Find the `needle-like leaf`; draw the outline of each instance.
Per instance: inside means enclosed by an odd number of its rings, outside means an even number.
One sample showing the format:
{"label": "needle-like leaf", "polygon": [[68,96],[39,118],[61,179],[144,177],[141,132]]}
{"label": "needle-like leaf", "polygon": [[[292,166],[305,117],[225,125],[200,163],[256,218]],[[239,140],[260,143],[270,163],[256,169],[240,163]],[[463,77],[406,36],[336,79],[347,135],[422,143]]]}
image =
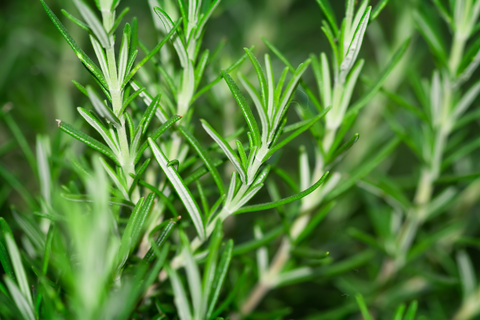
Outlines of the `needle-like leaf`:
{"label": "needle-like leaf", "polygon": [[190,191],[183,181],[178,173],[173,166],[168,166],[169,161],[164,154],[158,147],[152,139],[153,138],[148,138],[148,142],[151,149],[158,163],[172,184],[186,208],[191,218],[197,231],[199,238],[204,239],[205,237],[205,229],[201,214],[198,205],[194,199]]}
{"label": "needle-like leaf", "polygon": [[182,127],[178,127],[180,132],[187,140],[196,151],[210,172],[219,190],[220,194],[224,194],[224,185],[220,175],[218,171],[212,162],[209,156],[207,151],[203,148],[199,142],[192,134]]}
{"label": "needle-like leaf", "polygon": [[255,146],[260,147],[261,145],[261,137],[258,126],[257,122],[253,116],[252,112],[243,95],[240,91],[238,87],[229,74],[222,70],[222,74],[235,99],[237,103],[240,107],[251,132],[252,133]]}
{"label": "needle-like leaf", "polygon": [[219,146],[225,154],[230,161],[231,161],[238,173],[242,182],[246,183],[246,174],[240,161],[240,160],[228,143],[208,124],[205,120],[201,119],[202,125],[203,127],[212,138]]}
{"label": "needle-like leaf", "polygon": [[103,86],[108,90],[109,87],[105,79],[101,70],[86,54],[78,45],[75,41],[70,35],[66,29],[57,17],[53,12],[46,4],[44,0],[39,0],[50,18],[56,27],[81,61],[84,65],[101,84]]}
{"label": "needle-like leaf", "polygon": [[299,193],[283,199],[281,200],[268,203],[253,205],[242,208],[238,210],[233,214],[238,214],[248,212],[258,211],[265,210],[277,207],[281,205],[284,205],[289,203],[300,199],[306,196],[314,191],[323,184],[329,173],[328,170],[316,183],[307,189]]}

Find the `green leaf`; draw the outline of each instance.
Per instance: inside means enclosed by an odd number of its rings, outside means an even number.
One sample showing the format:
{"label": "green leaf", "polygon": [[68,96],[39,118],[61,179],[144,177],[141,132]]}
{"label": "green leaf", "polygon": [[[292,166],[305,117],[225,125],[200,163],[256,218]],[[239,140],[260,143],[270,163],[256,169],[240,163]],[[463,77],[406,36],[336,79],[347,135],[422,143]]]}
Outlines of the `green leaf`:
{"label": "green leaf", "polygon": [[137,217],[134,218],[134,222],[131,234],[131,238],[130,249],[131,250],[135,248],[140,238],[141,233],[143,230],[147,215],[150,213],[154,204],[155,200],[155,193],[150,193],[145,200],[138,213]]}
{"label": "green leaf", "polygon": [[47,234],[47,238],[45,243],[45,247],[43,263],[42,268],[42,274],[45,275],[47,274],[49,261],[51,252],[52,250],[52,246],[53,238],[55,230],[55,224],[51,223]]}
{"label": "green leaf", "polygon": [[379,78],[371,88],[357,101],[351,106],[347,113],[345,117],[351,116],[353,114],[357,112],[366,105],[366,103],[372,99],[380,89],[383,85],[391,72],[395,67],[402,57],[408,47],[410,41],[409,37],[396,52],[386,67],[381,74]]}
{"label": "green leaf", "polygon": [[[112,35],[116,30],[120,24],[123,18],[130,10],[130,9],[131,8],[127,7],[122,10],[122,11],[117,17],[112,27],[108,32],[108,35]],[[135,48],[136,46],[136,44],[131,47]],[[132,44],[134,44],[133,41]],[[133,22],[132,23],[133,25]]]}
{"label": "green leaf", "polygon": [[396,310],[394,315],[393,320],[401,320],[403,319],[403,315],[405,311],[406,307],[404,304],[401,304]]}
{"label": "green leaf", "polygon": [[218,171],[212,162],[207,151],[203,148],[197,139],[187,130],[182,127],[178,127],[180,132],[187,140],[190,144],[196,151],[210,172],[219,190],[220,194],[225,194],[224,185],[222,179]]}
{"label": "green leaf", "polygon": [[364,319],[367,320],[373,320],[364,301],[363,296],[359,293],[358,292],[355,296],[356,300],[361,312]]}
{"label": "green leaf", "polygon": [[123,266],[130,253],[134,246],[133,239],[133,235],[134,231],[133,231],[136,225],[136,220],[140,219],[140,215],[142,207],[144,203],[144,199],[142,196],[137,202],[131,214],[124,231],[122,236],[121,241],[120,247],[118,253],[119,262],[118,266],[119,268]]}
{"label": "green leaf", "polygon": [[224,251],[221,257],[220,261],[218,265],[218,270],[214,279],[212,287],[213,292],[213,296],[209,302],[209,305],[206,317],[208,319],[211,315],[213,311],[219,296],[221,288],[225,279],[228,269],[231,260],[233,247],[233,239],[228,240]]}
{"label": "green leaf", "polygon": [[[177,114],[176,116],[174,116],[169,119],[158,128],[150,137],[153,141],[154,140],[158,139],[162,134],[174,124],[181,119],[183,118]],[[148,142],[145,142],[139,149],[135,158],[134,164],[137,164],[141,157],[143,153],[147,148],[148,146]]]}
{"label": "green leaf", "polygon": [[[260,86],[262,100],[262,104],[265,110],[266,108],[267,110],[268,90],[268,86],[267,82],[265,78],[265,75],[257,59],[253,54],[250,49],[246,48],[244,48],[244,49],[248,56],[255,69]],[[237,102],[240,104],[237,99],[236,97]],[[225,74],[224,77],[225,79]]]}
{"label": "green leaf", "polygon": [[148,127],[156,111],[160,104],[161,94],[158,94],[150,104],[145,112],[143,116],[144,122],[142,134],[145,134]]}
{"label": "green leaf", "polygon": [[174,26],[173,22],[169,16],[165,11],[158,7],[154,7],[155,12],[162,22],[165,28],[169,32],[174,31],[174,35],[173,44],[179,58],[182,68],[186,68],[189,61],[187,50],[184,43],[181,40],[179,36],[175,31],[176,27]]}
{"label": "green leaf", "polygon": [[258,126],[257,122],[253,116],[252,112],[243,95],[240,91],[238,87],[229,74],[222,70],[222,75],[234,97],[237,103],[240,107],[247,123],[251,133],[253,134],[253,138],[255,146],[260,147],[261,145],[261,137]]}
{"label": "green leaf", "polygon": [[61,130],[65,132],[74,138],[94,149],[102,153],[108,157],[112,160],[118,165],[120,165],[114,152],[113,152],[104,144],[95,139],[76,129],[70,125],[62,121],[58,120],[58,126]]}
{"label": "green leaf", "polygon": [[465,113],[465,112],[475,100],[479,94],[480,92],[480,81],[478,81],[472,85],[468,91],[464,93],[461,99],[454,108],[452,112],[452,115],[453,119],[457,119],[462,115]]}
{"label": "green leaf", "polygon": [[331,6],[328,0],[317,0],[317,2],[325,15],[331,26],[336,34],[338,34],[338,29],[336,20],[335,15]]}
{"label": "green leaf", "polygon": [[265,156],[262,161],[265,161],[281,148],[296,137],[307,130],[327,114],[327,112],[332,108],[330,107],[327,108],[322,111],[324,112],[322,112],[309,121],[304,125],[291,134],[286,138],[276,145],[271,149],[269,151]]}
{"label": "green leaf", "polygon": [[252,84],[240,73],[239,77],[242,84],[249,94],[254,103],[260,118],[262,126],[261,142],[266,145],[266,139],[268,135],[269,131],[269,122],[264,108],[261,103],[260,98],[256,90]]}
{"label": "green leaf", "polygon": [[[223,78],[223,77],[222,73],[220,75],[208,84],[199,90],[198,91],[193,97],[191,101],[192,104],[195,101],[202,95],[209,90]],[[228,68],[224,70],[228,73],[234,70],[247,58],[247,54],[245,53],[236,61]],[[253,45],[249,50],[253,50]]]}
{"label": "green leaf", "polygon": [[130,24],[126,23],[124,29],[122,37],[122,40],[119,53],[118,72],[118,82],[122,84],[128,72],[127,68],[129,57],[130,47],[129,49],[131,38],[131,29]]}
{"label": "green leaf", "polygon": [[[173,229],[176,224],[177,220],[171,219],[169,220],[171,221],[167,221],[167,224],[162,232],[156,239],[154,243],[159,249],[165,242],[165,248],[169,243],[164,241],[166,241],[166,240],[169,236],[173,230]],[[155,258],[154,249],[152,248],[151,247],[145,255],[143,259],[146,262],[151,262]]]}
{"label": "green leaf", "polygon": [[[280,51],[269,42],[266,38],[262,37],[262,40],[271,51],[287,66],[290,71],[290,72],[294,73],[295,69],[291,63],[285,58]],[[309,88],[305,81],[304,82],[301,78],[300,80],[300,84],[309,98],[315,106],[319,111],[323,109],[316,97],[313,93]]]}
{"label": "green leaf", "polygon": [[237,172],[240,176],[241,181],[246,184],[246,174],[240,161],[240,160],[228,143],[203,119],[201,119],[202,125],[205,130],[219,146],[234,166]]}
{"label": "green leaf", "polygon": [[201,37],[204,28],[207,22],[211,16],[216,7],[218,6],[221,0],[212,0],[214,1],[210,3],[210,6],[206,13],[202,15],[200,19],[197,23],[197,28],[195,31],[195,38],[198,39]]}
{"label": "green leaf", "polygon": [[375,20],[388,3],[390,1],[388,0],[381,0],[375,7],[372,12],[371,17],[371,21]]}
{"label": "green leaf", "polygon": [[67,10],[62,9],[61,12],[70,20],[76,24],[81,28],[87,31],[87,32],[91,32],[91,30],[88,25],[84,23],[66,11]]}
{"label": "green leaf", "polygon": [[285,114],[288,109],[289,104],[293,96],[295,90],[301,78],[301,77],[308,67],[310,63],[310,60],[306,60],[306,61],[300,64],[295,71],[289,83],[285,89],[283,94],[280,100],[280,104],[275,112],[275,116],[272,124],[271,125],[272,133],[278,126],[278,125],[283,118]]}
{"label": "green leaf", "polygon": [[244,170],[247,170],[248,165],[247,161],[247,157],[245,151],[243,147],[243,144],[238,140],[236,140],[237,150],[240,157],[241,162],[243,166]]}
{"label": "green leaf", "polygon": [[101,22],[97,17],[90,7],[82,0],[72,0],[86,22],[96,37],[104,48],[110,48],[110,43],[107,34]]}
{"label": "green leaf", "polygon": [[132,101],[142,93],[145,91],[145,88],[141,88],[133,93],[123,104],[122,108],[119,112],[118,115],[121,116],[124,112],[125,110]]}
{"label": "green leaf", "polygon": [[16,280],[13,267],[10,260],[7,250],[1,241],[0,243],[0,261],[5,272],[10,278],[11,280],[16,281]]}
{"label": "green leaf", "polygon": [[334,161],[336,159],[341,155],[346,152],[357,142],[359,138],[359,134],[357,133],[356,133],[344,144],[333,153],[333,149],[331,149],[332,156],[328,156],[328,157],[330,161]]}
{"label": "green leaf", "polygon": [[130,198],[139,180],[143,174],[150,163],[151,159],[152,158],[148,158],[140,167],[137,171],[134,177],[134,179],[132,183],[128,192],[128,196],[129,194]]}
{"label": "green leaf", "polygon": [[409,306],[407,310],[405,315],[404,320],[415,320],[415,316],[417,309],[418,305],[417,301],[413,301]]}
{"label": "green leaf", "polygon": [[[13,268],[18,285],[20,291],[28,306],[33,309],[33,304],[29,286],[24,267],[21,258],[19,250],[16,244],[10,229],[8,225],[3,218],[0,218],[0,225],[2,229],[4,236],[6,245]],[[6,277],[5,280],[12,281]]]}
{"label": "green leaf", "polygon": [[300,199],[306,196],[316,190],[325,180],[330,172],[326,171],[323,175],[316,183],[307,189],[301,192],[289,197],[283,199],[278,201],[267,203],[254,205],[245,207],[238,210],[233,213],[238,214],[248,212],[258,211],[265,210],[277,207]]}
{"label": "green leaf", "polygon": [[143,60],[134,67],[126,77],[124,82],[122,88],[128,83],[140,68],[151,58],[156,54],[171,37],[175,34],[177,29],[180,25],[182,19],[180,18],[173,26],[169,31],[168,33],[162,40],[153,50],[149,52]]}
{"label": "green leaf", "polygon": [[[115,184],[116,186],[121,192],[124,198],[124,199],[129,200],[128,189],[127,191],[126,181],[117,175],[113,168],[101,157],[100,156],[100,160],[102,165],[109,176]],[[120,170],[122,170],[121,167]]]}
{"label": "green leaf", "polygon": [[[191,295],[193,310],[194,318],[200,319],[202,315],[202,286],[200,274],[198,266],[193,256],[190,246],[190,241],[182,230],[180,233],[180,238],[183,245],[182,255],[185,260],[185,268],[188,282],[190,297]],[[177,304],[177,308],[179,307]]]}
{"label": "green leaf", "polygon": [[98,114],[102,117],[103,117],[118,127],[122,127],[120,121],[115,114],[110,108],[111,107],[106,106],[104,102],[102,102],[100,98],[91,86],[87,86],[86,89],[91,102],[95,109]]}
{"label": "green leaf", "polygon": [[418,27],[419,32],[420,32],[425,40],[428,44],[431,50],[438,59],[445,65],[447,60],[447,56],[444,44],[443,44],[441,36],[437,31],[438,30],[426,16],[422,13],[416,10],[413,15],[415,21]]}
{"label": "green leaf", "polygon": [[195,70],[195,88],[197,88],[203,76],[205,68],[207,64],[209,57],[209,51],[207,48],[200,57]]}
{"label": "green leaf", "polygon": [[205,229],[198,205],[194,199],[190,191],[185,184],[180,176],[177,172],[172,166],[168,166],[169,161],[164,154],[158,147],[152,139],[153,138],[148,138],[148,142],[157,161],[160,166],[172,184],[186,208],[190,216],[191,217],[200,239],[204,239],[206,234],[205,233]]}
{"label": "green leaf", "polygon": [[213,231],[210,239],[210,243],[208,248],[209,252],[207,258],[202,285],[203,285],[204,306],[206,312],[208,302],[213,285],[216,272],[218,254],[218,250],[220,246],[223,235],[222,228],[222,224],[221,220],[217,220],[217,222]]}
{"label": "green leaf", "polygon": [[463,300],[464,301],[468,300],[471,296],[473,296],[477,287],[477,282],[475,274],[475,269],[470,258],[465,250],[460,250],[456,255],[456,260],[458,267],[459,274],[462,286]]}
{"label": "green leaf", "polygon": [[37,250],[43,251],[45,247],[45,243],[44,234],[37,228],[39,227],[30,221],[32,220],[28,220],[26,216],[18,214],[13,207],[11,209],[12,215],[15,221],[20,227],[25,234]]}
{"label": "green leaf", "polygon": [[180,319],[185,320],[192,320],[191,310],[185,290],[178,275],[176,271],[168,265],[165,265],[165,269],[172,284],[174,295],[174,300]]}
{"label": "green leaf", "polygon": [[4,280],[8,288],[13,300],[21,314],[24,320],[35,320],[32,302],[25,298],[24,294],[18,288],[16,284],[9,278],[5,276]]}
{"label": "green leaf", "polygon": [[56,27],[81,61],[84,65],[101,84],[103,86],[108,90],[109,87],[100,69],[86,54],[78,45],[73,39],[60,21],[56,16],[46,4],[44,0],[39,0],[50,18]]}
{"label": "green leaf", "polygon": [[347,52],[341,63],[339,73],[339,82],[344,83],[346,78],[353,66],[360,51],[366,30],[368,24],[371,11],[371,7],[369,7],[364,14],[357,27],[355,31],[352,42],[350,44]]}
{"label": "green leaf", "polygon": [[40,188],[43,199],[47,205],[51,205],[51,194],[52,186],[50,166],[49,162],[50,150],[51,146],[50,141],[47,136],[37,135],[36,144],[36,152],[38,168],[38,176],[40,184]]}

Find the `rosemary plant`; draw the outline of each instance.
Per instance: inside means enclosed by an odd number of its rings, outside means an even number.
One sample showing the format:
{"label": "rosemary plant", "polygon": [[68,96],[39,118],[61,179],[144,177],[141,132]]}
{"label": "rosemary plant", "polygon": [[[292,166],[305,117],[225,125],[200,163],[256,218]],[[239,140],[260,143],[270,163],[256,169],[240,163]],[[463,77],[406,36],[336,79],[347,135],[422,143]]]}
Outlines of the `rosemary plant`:
{"label": "rosemary plant", "polygon": [[[478,111],[480,47],[480,0],[284,0],[280,1],[152,0],[141,2],[113,0],[38,0],[46,15],[15,1],[2,6],[0,16],[0,120],[6,125],[0,128],[0,257],[3,273],[0,282],[0,318],[5,319],[169,319],[191,320],[250,319],[476,319],[480,313],[480,286],[477,281],[479,172],[478,163]],[[73,101],[79,106],[74,116]]]}

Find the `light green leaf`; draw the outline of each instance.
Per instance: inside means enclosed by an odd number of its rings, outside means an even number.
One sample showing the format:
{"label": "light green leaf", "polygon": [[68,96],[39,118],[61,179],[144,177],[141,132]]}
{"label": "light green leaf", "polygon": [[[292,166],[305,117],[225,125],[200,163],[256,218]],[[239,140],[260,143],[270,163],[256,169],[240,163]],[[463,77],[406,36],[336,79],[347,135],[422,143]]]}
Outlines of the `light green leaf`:
{"label": "light green leaf", "polygon": [[178,194],[181,200],[185,206],[190,216],[191,217],[200,239],[205,239],[205,228],[198,205],[194,199],[190,191],[184,183],[182,179],[173,166],[168,166],[169,161],[164,154],[158,147],[152,139],[153,138],[148,138],[148,142],[157,161],[160,166],[165,173],[171,183]]}
{"label": "light green leaf", "polygon": [[241,163],[239,158],[234,152],[228,143],[208,124],[205,120],[201,119],[202,125],[205,130],[219,146],[236,169],[239,175],[242,182],[245,183],[246,181],[246,174]]}
{"label": "light green leaf", "polygon": [[173,22],[166,12],[159,8],[158,6],[153,9],[162,22],[167,32],[171,33],[169,32],[175,31],[172,35],[173,39],[173,44],[179,58],[182,68],[186,68],[189,60],[188,54],[184,44],[181,40],[179,36],[176,32]]}
{"label": "light green leaf", "polygon": [[[6,247],[9,253],[10,258],[18,285],[20,291],[28,306],[33,309],[33,304],[29,286],[25,271],[18,248],[13,238],[13,235],[8,225],[3,218],[0,218],[0,223],[5,239]],[[10,278],[5,278],[5,280],[10,280]]]}
{"label": "light green leaf", "polygon": [[87,86],[86,89],[91,102],[95,109],[101,117],[103,117],[118,127],[122,126],[121,125],[120,121],[111,109],[102,102],[100,98],[91,86]]}
{"label": "light green leaf", "polygon": [[199,270],[192,253],[190,246],[190,242],[184,232],[180,232],[180,236],[183,246],[182,254],[185,259],[185,268],[187,276],[189,291],[192,299],[193,313],[195,319],[201,319],[203,315],[202,308],[202,298],[205,299],[205,297],[202,297],[202,285]]}
{"label": "light green leaf", "polygon": [[111,46],[106,32],[101,22],[97,17],[90,7],[82,0],[72,0],[82,16],[89,26],[93,33],[105,49]]}
{"label": "light green leaf", "polygon": [[242,84],[249,94],[255,105],[261,121],[262,127],[261,143],[266,144],[266,140],[269,132],[269,122],[265,110],[262,105],[258,94],[256,90],[250,82],[240,73],[239,77]]}
{"label": "light green leaf", "polygon": [[128,192],[126,189],[126,185],[124,183],[123,179],[119,178],[113,169],[104,159],[100,157],[101,163],[104,168],[116,186],[121,192],[124,198],[128,200],[130,199]]}
{"label": "light green leaf", "polygon": [[167,264],[165,268],[172,285],[174,293],[174,301],[181,320],[192,320],[191,308],[184,288],[178,275],[176,271]]}
{"label": "light green leaf", "polygon": [[122,37],[122,40],[119,53],[118,72],[118,81],[119,83],[123,83],[128,71],[127,68],[129,57],[130,48],[128,47],[130,46],[131,30],[130,24],[126,23],[124,29]]}
{"label": "light green leaf", "polygon": [[460,278],[461,280],[463,297],[463,301],[465,301],[473,295],[475,291],[477,286],[477,282],[473,265],[471,260],[465,251],[461,249],[456,255],[456,259],[459,271]]}
{"label": "light green leaf", "polygon": [[[272,124],[271,125],[271,133],[273,133],[284,116],[288,108],[288,106],[293,96],[295,90],[303,74],[306,70],[310,64],[310,60],[306,60],[306,61],[300,64],[295,71],[280,100],[280,104],[275,112],[275,116]],[[271,143],[273,136],[268,137]]]}
{"label": "light green leaf", "polygon": [[31,301],[28,301],[16,285],[10,278],[4,276],[4,280],[7,286],[12,297],[12,299],[15,303],[22,316],[26,320],[35,320],[34,311]]}
{"label": "light green leaf", "polygon": [[213,295],[210,301],[206,317],[208,319],[211,315],[213,311],[219,296],[221,288],[225,279],[229,266],[231,260],[233,247],[233,239],[228,240],[224,251],[219,262],[217,272],[212,285]]}
{"label": "light green leaf", "polygon": [[338,78],[339,83],[344,83],[349,73],[353,66],[360,51],[366,30],[369,20],[371,10],[370,6],[366,11],[359,23],[359,24],[355,31],[352,42],[350,44],[347,52],[340,66],[339,79]]}
{"label": "light green leaf", "polygon": [[[100,134],[111,150],[117,158],[119,158],[120,152],[118,144],[116,142],[112,137],[110,133],[96,117],[86,110],[80,107],[77,108],[77,109],[81,116]],[[62,125],[62,123],[59,124]]]}

